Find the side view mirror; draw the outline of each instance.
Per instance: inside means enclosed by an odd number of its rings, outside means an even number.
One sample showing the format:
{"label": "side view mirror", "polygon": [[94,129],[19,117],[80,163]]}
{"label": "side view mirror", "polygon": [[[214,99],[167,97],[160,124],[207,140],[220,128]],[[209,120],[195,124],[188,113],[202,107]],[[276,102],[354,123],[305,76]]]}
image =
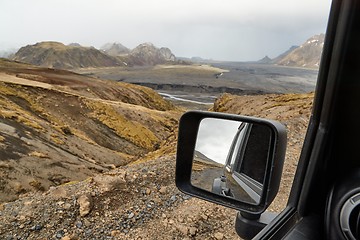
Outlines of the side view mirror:
{"label": "side view mirror", "polygon": [[176,165],[176,185],[183,192],[196,197],[215,203],[236,209],[245,214],[256,215],[263,213],[273,200],[278,192],[286,149],[286,129],[280,122],[244,116],[209,112],[191,111],[184,114],[180,120]]}

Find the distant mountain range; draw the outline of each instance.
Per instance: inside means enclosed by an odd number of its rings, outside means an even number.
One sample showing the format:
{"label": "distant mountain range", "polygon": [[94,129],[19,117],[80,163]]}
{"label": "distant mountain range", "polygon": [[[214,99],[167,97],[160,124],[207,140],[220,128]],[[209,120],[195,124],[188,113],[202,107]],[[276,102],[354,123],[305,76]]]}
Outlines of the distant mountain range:
{"label": "distant mountain range", "polygon": [[176,63],[176,58],[169,48],[158,48],[150,43],[144,43],[131,50],[118,43],[105,44],[100,50],[93,47],[84,47],[77,43],[73,43],[68,45],[58,42],[51,42],[40,42],[33,45],[28,45],[19,49],[11,59],[17,61],[23,62],[44,67],[62,69],[69,69],[95,67],[131,66],[138,65],[140,66],[162,64],[169,62]]}
{"label": "distant mountain range", "polygon": [[[33,45],[28,45],[19,49],[15,54],[5,53],[1,54],[13,60],[28,63],[44,67],[62,69],[70,69],[96,67],[133,66],[151,66],[159,64],[172,63],[186,63],[191,62],[200,63],[204,62],[209,63],[218,62],[218,61],[202,59],[201,57],[185,58],[177,58],[169,48],[163,47],[159,48],[150,43],[144,43],[131,50],[120,43],[108,43],[104,45],[99,49],[92,47],[84,47],[77,43],[72,43],[68,45],[58,42],[47,42],[40,42]],[[272,64],[285,66],[309,68],[318,68],[320,61],[325,35],[321,34],[309,38],[306,42],[299,46],[293,46],[288,50],[276,57],[272,59],[267,56],[256,62],[263,64]]]}
{"label": "distant mountain range", "polygon": [[299,46],[293,46],[288,50],[277,57],[271,60],[267,55],[262,59],[258,61],[258,63],[269,64],[274,64],[278,65],[295,67],[314,68],[318,68],[319,66],[324,42],[325,34],[320,34],[309,38],[306,42]]}
{"label": "distant mountain range", "polygon": [[92,47],[85,47],[79,46],[75,44],[67,45],[57,42],[41,42],[33,45],[28,45],[19,49],[15,54],[12,60],[23,62],[39,66],[51,68],[64,69],[91,67],[113,66],[117,66],[122,65],[116,58],[108,55]]}

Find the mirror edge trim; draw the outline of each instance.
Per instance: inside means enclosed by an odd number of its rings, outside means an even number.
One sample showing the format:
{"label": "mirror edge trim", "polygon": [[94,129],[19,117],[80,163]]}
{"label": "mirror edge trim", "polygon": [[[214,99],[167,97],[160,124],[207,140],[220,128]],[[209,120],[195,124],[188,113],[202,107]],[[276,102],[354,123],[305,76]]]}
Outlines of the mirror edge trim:
{"label": "mirror edge trim", "polygon": [[[175,181],[177,188],[183,193],[211,202],[248,213],[254,214],[260,214],[266,210],[275,197],[279,189],[285,154],[286,150],[287,135],[286,130],[284,125],[277,121],[260,118],[224,113],[201,111],[189,111],[181,116],[179,123],[179,128],[177,149],[176,158]],[[244,202],[240,202],[230,198],[226,199],[218,195],[193,186],[191,183],[191,173],[193,157],[200,121],[206,117],[220,119],[239,121],[244,121],[254,123],[264,124],[270,127],[273,133],[273,141],[272,145],[275,151],[272,152],[271,167],[267,169],[267,182],[265,182],[264,186],[267,190],[261,199],[259,205],[248,204]]]}

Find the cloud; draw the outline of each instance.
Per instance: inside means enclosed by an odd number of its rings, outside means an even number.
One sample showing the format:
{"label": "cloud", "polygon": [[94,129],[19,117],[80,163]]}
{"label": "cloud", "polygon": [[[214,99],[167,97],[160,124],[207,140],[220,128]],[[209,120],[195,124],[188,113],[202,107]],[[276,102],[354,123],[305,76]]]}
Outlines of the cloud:
{"label": "cloud", "polygon": [[214,161],[225,163],[226,158],[232,142],[235,135],[241,122],[237,121],[226,120],[210,118],[206,118],[201,121],[198,134],[196,145],[195,149],[197,150]]}
{"label": "cloud", "polygon": [[250,1],[232,0],[221,1],[217,0],[158,0],[154,1],[144,0],[39,0],[1,0],[0,5],[0,28],[2,32],[2,38],[0,44],[17,45],[32,44],[39,41],[50,40],[60,41],[65,43],[76,42],[86,45],[100,46],[107,42],[120,42],[131,48],[143,42],[150,41],[157,45],[168,46],[179,56],[201,56],[211,58],[227,60],[253,60],[267,54],[272,55],[279,54],[292,45],[299,44],[312,35],[325,32],[326,23],[329,12],[330,0],[305,0],[301,1],[263,0]]}

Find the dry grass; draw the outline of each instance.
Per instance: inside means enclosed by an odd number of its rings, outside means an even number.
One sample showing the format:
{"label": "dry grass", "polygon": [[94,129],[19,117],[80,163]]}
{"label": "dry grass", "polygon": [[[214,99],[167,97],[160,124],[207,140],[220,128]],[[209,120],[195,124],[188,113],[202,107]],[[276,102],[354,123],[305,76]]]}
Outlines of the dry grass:
{"label": "dry grass", "polygon": [[28,154],[28,155],[33,157],[44,158],[48,158],[48,155],[46,153],[42,153],[37,151],[34,151]]}
{"label": "dry grass", "polygon": [[[274,97],[273,101],[275,101],[277,103],[273,105],[276,106],[288,106],[290,105],[294,107],[301,107],[303,104],[305,99],[306,103],[308,103],[308,100],[314,98],[314,93],[307,93],[303,94],[285,94]],[[304,107],[309,107],[308,105]]]}
{"label": "dry grass", "polygon": [[30,181],[29,184],[29,185],[33,187],[37,190],[43,191],[45,190],[41,183],[42,182],[37,181],[39,180],[34,179]]}
{"label": "dry grass", "polygon": [[37,122],[35,118],[27,113],[27,112],[20,108],[15,109],[17,110],[11,110],[3,109],[4,106],[8,106],[9,105],[4,105],[2,101],[0,99],[0,107],[1,105],[2,109],[0,109],[0,117],[6,119],[11,119],[23,124],[29,127],[39,131],[44,131],[44,128]]}
{"label": "dry grass", "polygon": [[[37,130],[45,131],[44,129],[39,123],[38,117],[25,110],[20,106],[9,100],[4,97],[0,98],[0,106],[2,106],[0,110],[0,116],[4,118],[11,119],[15,120]],[[40,116],[45,117],[44,110],[37,103],[36,99],[22,91],[21,87],[17,85],[13,85],[9,86],[3,83],[0,86],[0,93],[4,96],[13,96],[24,100],[28,103],[31,110],[39,114]]]}
{"label": "dry grass", "polygon": [[59,136],[55,134],[51,134],[50,137],[51,141],[56,144],[59,145],[64,145],[65,143]]}
{"label": "dry grass", "polygon": [[127,119],[121,114],[115,110],[113,106],[102,102],[98,102],[87,100],[85,102],[89,108],[93,111],[90,117],[94,118],[98,120],[108,127],[114,130],[119,136],[140,147],[144,148],[148,150],[154,150],[154,145],[159,142],[159,139],[147,128],[141,124],[135,121]]}

